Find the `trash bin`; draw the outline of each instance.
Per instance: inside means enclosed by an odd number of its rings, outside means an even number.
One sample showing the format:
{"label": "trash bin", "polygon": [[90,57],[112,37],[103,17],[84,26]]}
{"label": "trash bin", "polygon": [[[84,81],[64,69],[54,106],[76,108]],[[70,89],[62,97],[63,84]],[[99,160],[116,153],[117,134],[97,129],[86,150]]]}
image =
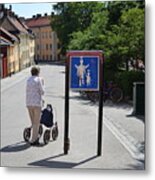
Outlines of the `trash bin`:
{"label": "trash bin", "polygon": [[133,113],[136,115],[145,115],[145,87],[144,82],[134,82],[133,85],[133,103],[134,109]]}

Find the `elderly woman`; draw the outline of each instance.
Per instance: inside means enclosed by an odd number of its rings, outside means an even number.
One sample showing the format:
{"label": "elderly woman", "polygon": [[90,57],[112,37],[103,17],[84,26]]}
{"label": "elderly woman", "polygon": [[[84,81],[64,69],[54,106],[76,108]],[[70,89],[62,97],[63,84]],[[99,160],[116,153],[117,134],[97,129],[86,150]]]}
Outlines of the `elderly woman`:
{"label": "elderly woman", "polygon": [[30,144],[34,146],[37,145],[39,145],[39,140],[38,136],[40,121],[41,111],[42,101],[42,97],[44,93],[44,85],[43,80],[40,76],[39,78],[40,69],[37,67],[32,67],[31,72],[31,76],[28,78],[26,86],[26,105],[28,110],[32,125],[32,138]]}

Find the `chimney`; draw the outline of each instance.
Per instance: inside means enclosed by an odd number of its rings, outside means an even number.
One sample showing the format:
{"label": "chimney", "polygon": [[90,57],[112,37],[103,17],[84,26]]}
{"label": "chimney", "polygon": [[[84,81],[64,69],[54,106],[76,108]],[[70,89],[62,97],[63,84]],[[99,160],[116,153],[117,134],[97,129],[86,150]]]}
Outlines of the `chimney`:
{"label": "chimney", "polygon": [[35,18],[37,16],[33,15],[32,18]]}
{"label": "chimney", "polygon": [[13,12],[11,12],[12,17],[15,17],[15,13]]}
{"label": "chimney", "polygon": [[8,9],[4,9],[4,14],[5,16],[9,16],[10,15],[10,11]]}
{"label": "chimney", "polygon": [[51,16],[54,16],[55,15],[54,12],[51,12]]}
{"label": "chimney", "polygon": [[9,5],[9,10],[12,11],[12,5]]}
{"label": "chimney", "polygon": [[25,22],[25,18],[24,17],[20,17],[19,19],[21,22]]}
{"label": "chimney", "polygon": [[41,14],[37,14],[37,18],[41,17]]}

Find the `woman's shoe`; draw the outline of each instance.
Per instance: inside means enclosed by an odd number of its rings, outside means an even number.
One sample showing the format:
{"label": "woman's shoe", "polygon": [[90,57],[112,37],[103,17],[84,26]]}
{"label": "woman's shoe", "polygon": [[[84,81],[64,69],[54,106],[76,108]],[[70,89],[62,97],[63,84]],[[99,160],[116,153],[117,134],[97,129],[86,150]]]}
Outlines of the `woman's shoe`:
{"label": "woman's shoe", "polygon": [[39,140],[38,138],[36,141],[32,142],[30,142],[30,145],[35,146],[36,146],[40,145]]}

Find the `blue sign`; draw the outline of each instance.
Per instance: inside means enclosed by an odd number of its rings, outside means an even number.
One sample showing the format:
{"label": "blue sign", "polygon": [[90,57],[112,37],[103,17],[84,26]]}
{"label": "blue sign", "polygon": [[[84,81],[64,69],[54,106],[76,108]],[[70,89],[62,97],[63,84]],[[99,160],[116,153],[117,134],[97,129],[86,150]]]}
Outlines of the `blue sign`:
{"label": "blue sign", "polygon": [[70,88],[74,90],[98,90],[99,88],[99,57],[97,56],[70,56]]}

